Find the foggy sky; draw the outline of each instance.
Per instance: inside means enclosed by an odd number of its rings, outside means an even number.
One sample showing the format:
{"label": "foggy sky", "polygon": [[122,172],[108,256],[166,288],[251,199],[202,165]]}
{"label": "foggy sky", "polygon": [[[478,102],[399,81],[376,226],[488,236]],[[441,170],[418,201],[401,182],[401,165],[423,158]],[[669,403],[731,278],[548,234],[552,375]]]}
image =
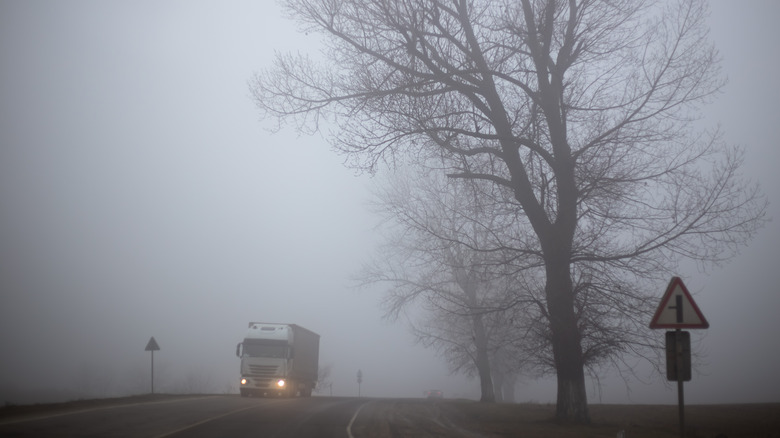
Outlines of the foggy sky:
{"label": "foggy sky", "polygon": [[[462,376],[448,376],[446,365],[431,352],[414,345],[403,324],[380,322],[380,290],[356,291],[349,279],[372,253],[377,221],[366,209],[371,178],[353,174],[319,136],[297,137],[286,130],[272,135],[265,130],[250,99],[247,80],[270,62],[274,51],[307,51],[318,45],[317,37],[299,34],[271,2],[141,1],[0,1],[0,352],[0,401],[25,402],[78,395],[122,395],[149,390],[149,353],[142,350],[152,335],[162,347],[155,355],[156,390],[165,391],[237,392],[238,359],[233,355],[249,321],[297,323],[321,334],[321,365],[333,366],[333,395],[357,395],[356,370],[364,372],[361,394],[372,396],[421,396],[424,389],[442,389],[447,396],[479,397],[479,384]],[[688,403],[780,401],[780,340],[780,290],[780,226],[775,219],[729,265],[701,273],[693,266],[680,273],[712,327],[693,334],[705,354],[685,391]],[[760,182],[771,203],[769,215],[779,218],[780,110],[778,4],[772,0],[740,2],[712,1],[712,37],[721,52],[729,82],[722,95],[705,110],[705,125],[721,124],[729,142],[746,146],[745,176]],[[656,379],[645,383],[606,377],[588,387],[591,402],[676,403],[676,390]],[[518,401],[554,402],[556,389],[550,381],[527,382],[518,386]]]}

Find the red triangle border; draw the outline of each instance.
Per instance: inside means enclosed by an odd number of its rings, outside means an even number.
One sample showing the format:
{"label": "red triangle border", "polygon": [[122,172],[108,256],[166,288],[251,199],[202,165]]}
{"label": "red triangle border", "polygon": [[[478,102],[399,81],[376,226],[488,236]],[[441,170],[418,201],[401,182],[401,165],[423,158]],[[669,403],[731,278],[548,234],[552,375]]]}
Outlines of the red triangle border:
{"label": "red triangle border", "polygon": [[[681,329],[685,328],[692,329],[705,329],[710,326],[708,322],[693,299],[687,288],[680,277],[674,276],[671,280],[651,321],[649,327],[652,329]],[[659,324],[658,321],[662,312],[668,305],[673,291],[675,290],[676,286],[680,287],[683,293],[689,301],[694,311],[701,321],[701,323],[691,324],[680,323],[668,324]]]}

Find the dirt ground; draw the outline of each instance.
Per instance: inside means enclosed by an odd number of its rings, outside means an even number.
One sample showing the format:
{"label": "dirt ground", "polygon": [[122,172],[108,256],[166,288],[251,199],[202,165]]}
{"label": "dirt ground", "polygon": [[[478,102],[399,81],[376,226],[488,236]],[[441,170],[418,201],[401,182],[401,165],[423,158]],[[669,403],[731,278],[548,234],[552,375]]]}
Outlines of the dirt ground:
{"label": "dirt ground", "polygon": [[[678,409],[676,405],[590,405],[592,423],[588,425],[562,424],[552,420],[555,410],[554,405],[530,404],[485,404],[469,401],[446,400],[442,401],[414,400],[388,401],[369,402],[359,417],[365,420],[354,425],[352,434],[356,437],[413,437],[455,437],[472,438],[489,437],[572,438],[605,437],[615,438],[622,430],[624,438],[679,438]],[[687,438],[757,438],[780,437],[780,403],[774,404],[715,405],[695,405],[685,407]]]}

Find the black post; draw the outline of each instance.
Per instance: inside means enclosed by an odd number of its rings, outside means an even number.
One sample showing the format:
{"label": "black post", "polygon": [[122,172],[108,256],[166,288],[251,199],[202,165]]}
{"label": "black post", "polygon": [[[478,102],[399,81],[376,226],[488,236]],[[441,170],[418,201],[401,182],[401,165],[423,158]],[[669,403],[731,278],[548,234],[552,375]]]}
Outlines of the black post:
{"label": "black post", "polygon": [[154,362],[153,358],[154,350],[151,350],[151,394],[154,394],[154,365],[153,367]]}
{"label": "black post", "polygon": [[683,343],[682,330],[678,328],[676,331],[675,339],[676,355],[676,362],[675,366],[676,370],[678,391],[678,404],[679,422],[680,438],[685,438],[684,400],[684,393],[683,384],[684,380],[683,357]]}
{"label": "black post", "polygon": [[146,346],[145,351],[151,351],[151,393],[154,394],[154,362],[153,355],[155,350],[159,350],[160,348],[153,336],[152,336]]}

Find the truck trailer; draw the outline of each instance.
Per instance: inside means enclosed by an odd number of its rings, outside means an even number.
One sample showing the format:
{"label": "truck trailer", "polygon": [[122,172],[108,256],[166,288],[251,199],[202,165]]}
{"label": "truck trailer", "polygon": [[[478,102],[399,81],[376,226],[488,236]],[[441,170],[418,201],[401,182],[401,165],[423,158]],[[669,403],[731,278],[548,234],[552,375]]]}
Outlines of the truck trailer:
{"label": "truck trailer", "polygon": [[254,396],[310,397],[316,385],[318,373],[319,335],[298,325],[255,322],[250,322],[244,340],[237,345],[236,354],[241,360],[240,368],[241,374],[240,391],[241,397]]}

